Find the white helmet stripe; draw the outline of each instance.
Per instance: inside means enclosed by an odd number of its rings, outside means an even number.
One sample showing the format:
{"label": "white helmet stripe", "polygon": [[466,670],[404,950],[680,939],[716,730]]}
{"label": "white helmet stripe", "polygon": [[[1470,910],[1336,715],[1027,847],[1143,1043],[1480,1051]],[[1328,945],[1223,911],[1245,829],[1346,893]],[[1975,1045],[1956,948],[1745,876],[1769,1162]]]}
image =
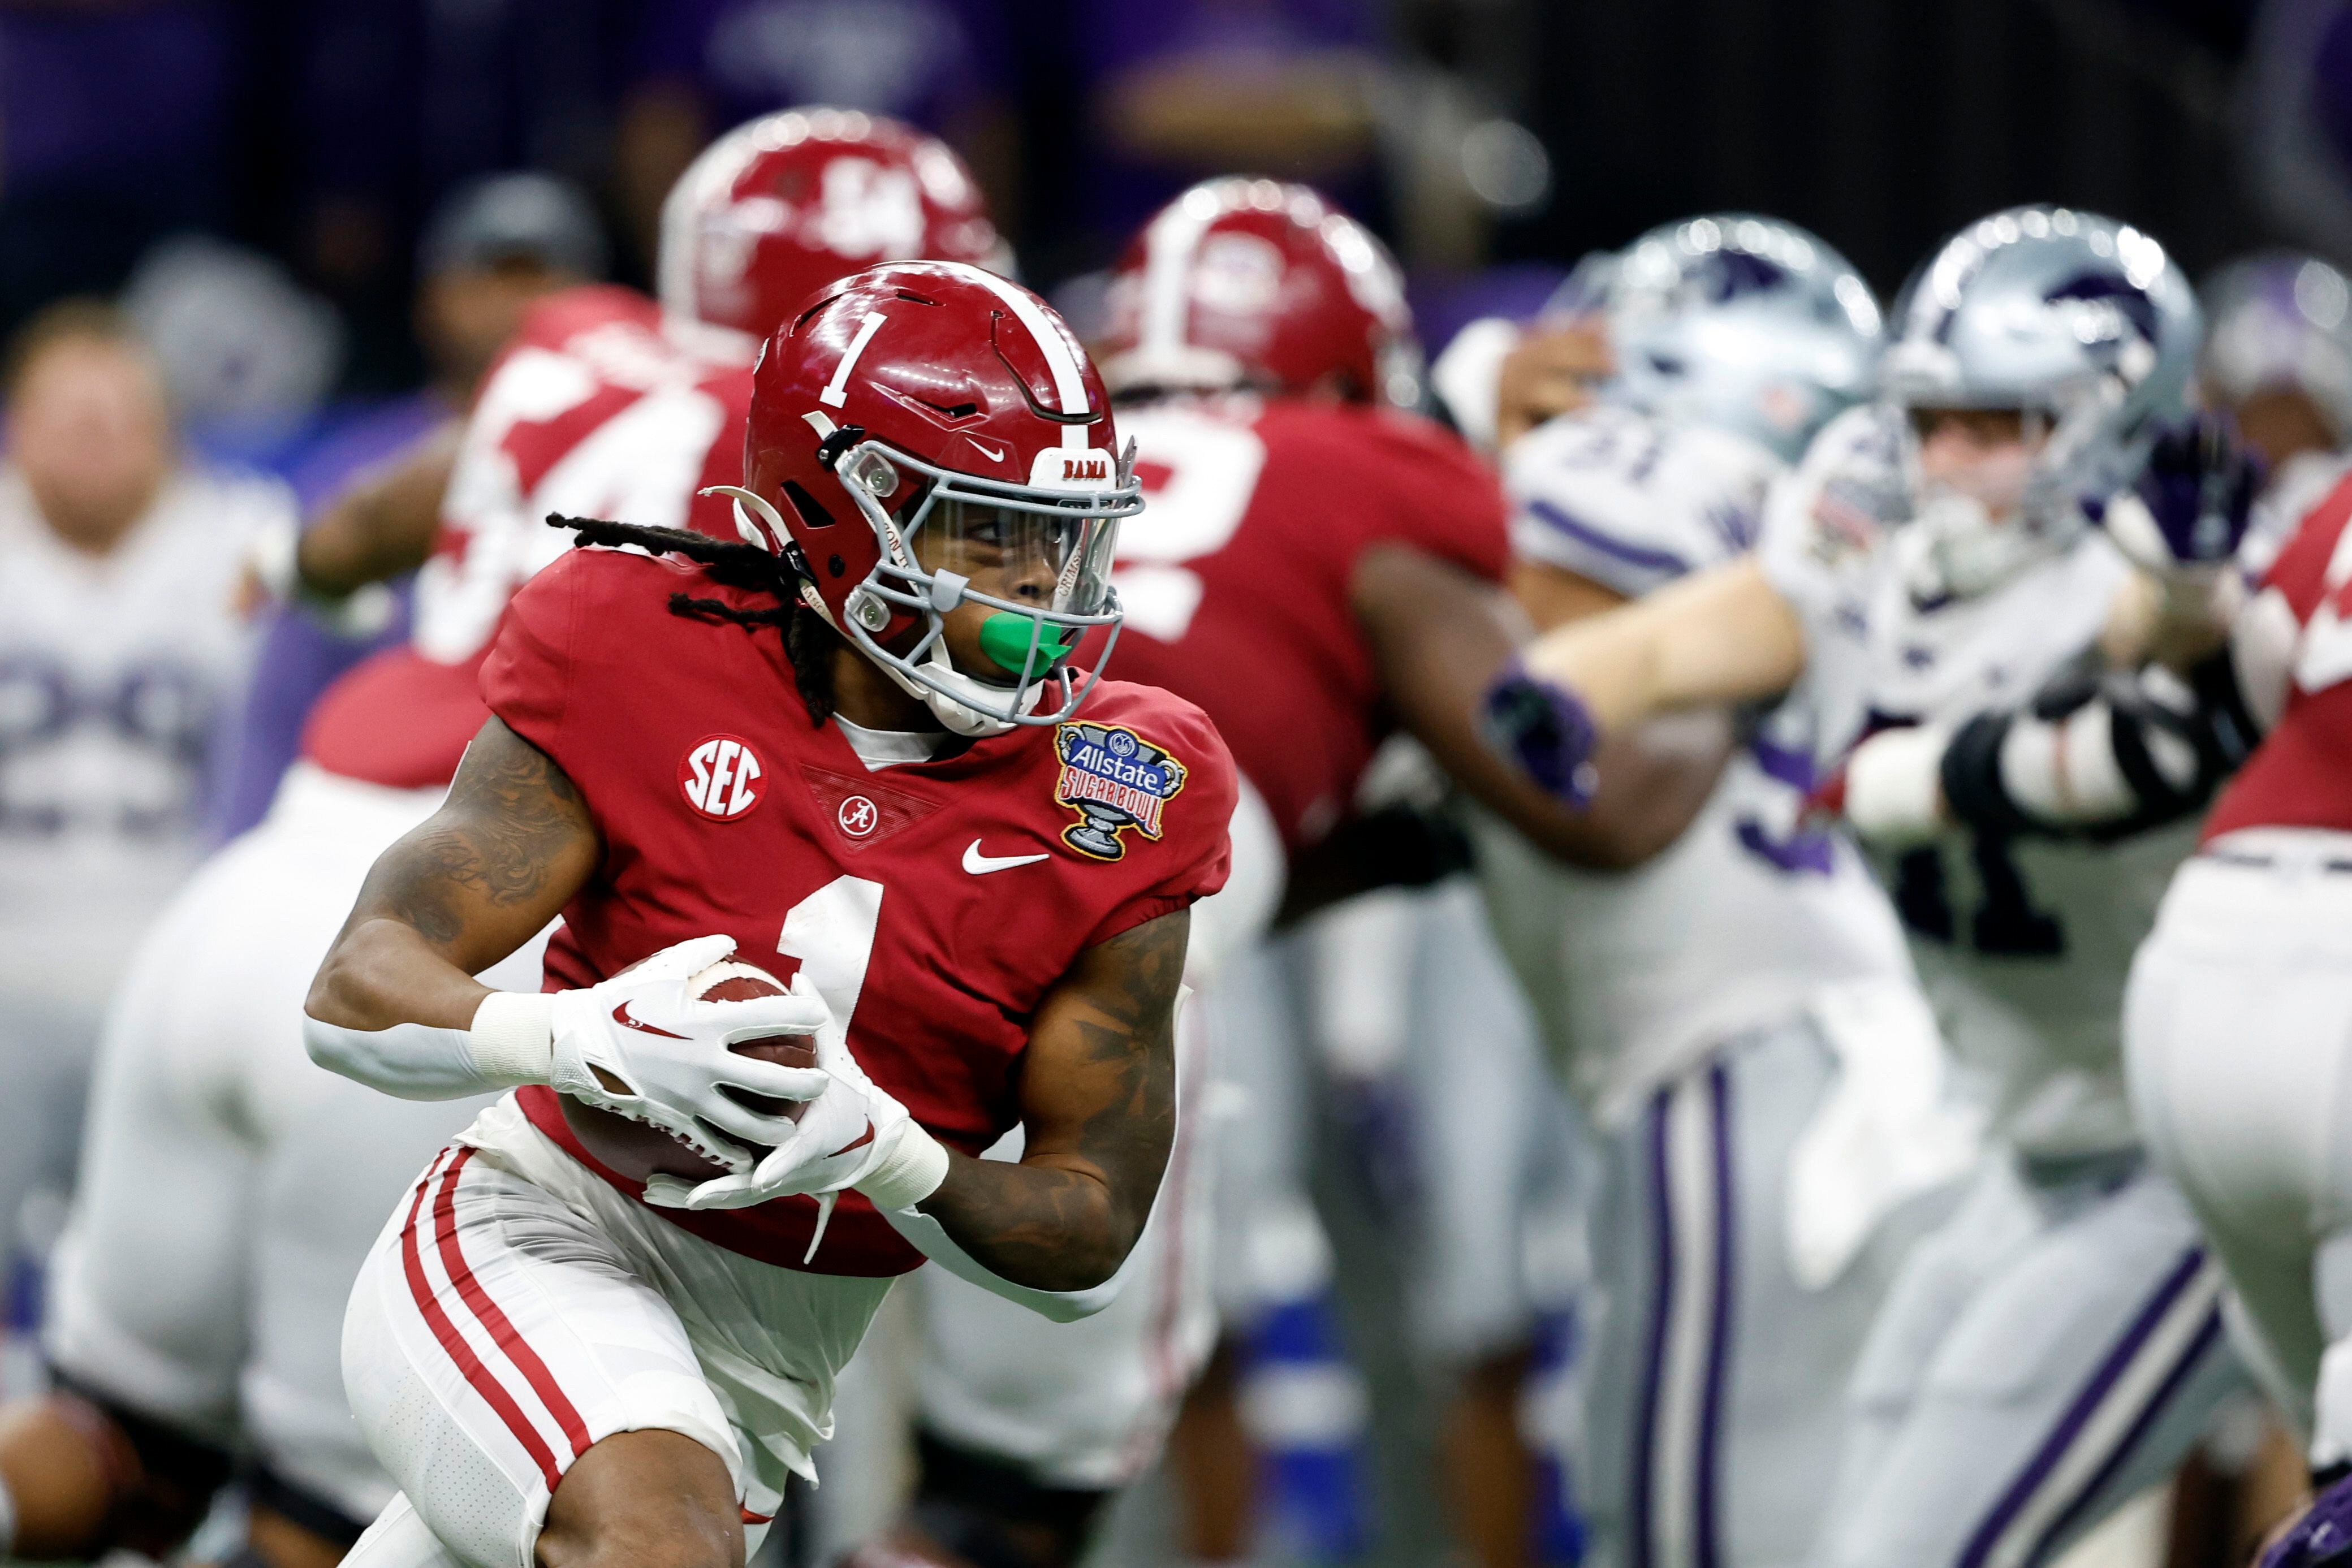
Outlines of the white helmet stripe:
{"label": "white helmet stripe", "polygon": [[[984,269],[966,263],[944,262],[935,264],[983,285],[1003,299],[1027,330],[1047,363],[1062,413],[1082,414],[1090,413],[1081,361],[1064,334],[1056,329],[1027,292]],[[1072,424],[1064,426],[1062,446],[1082,449],[1087,445],[1087,426]]]}
{"label": "white helmet stripe", "polygon": [[683,320],[698,320],[698,277],[701,213],[730,187],[762,148],[754,131],[760,121],[728,133],[706,147],[672,186],[665,200],[659,220],[656,279],[657,298],[667,314]]}
{"label": "white helmet stripe", "polygon": [[1158,356],[1181,352],[1187,346],[1186,330],[1190,302],[1190,276],[1205,231],[1222,209],[1214,200],[1184,201],[1174,204],[1151,224],[1146,235],[1146,256],[1138,352],[1159,362]]}

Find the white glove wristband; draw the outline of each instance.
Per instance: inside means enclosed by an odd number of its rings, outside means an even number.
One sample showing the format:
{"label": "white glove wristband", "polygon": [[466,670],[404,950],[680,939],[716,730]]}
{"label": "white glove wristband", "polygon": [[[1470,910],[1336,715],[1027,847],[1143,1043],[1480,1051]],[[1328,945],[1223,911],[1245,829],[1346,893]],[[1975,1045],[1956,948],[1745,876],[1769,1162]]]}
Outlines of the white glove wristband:
{"label": "white glove wristband", "polygon": [[883,1212],[910,1209],[938,1190],[948,1176],[950,1161],[948,1149],[911,1120],[899,1124],[890,1147],[866,1176],[853,1186]]}
{"label": "white glove wristband", "polygon": [[495,990],[484,998],[472,1019],[467,1040],[476,1070],[486,1083],[510,1086],[548,1082],[552,1072],[552,998],[551,994]]}

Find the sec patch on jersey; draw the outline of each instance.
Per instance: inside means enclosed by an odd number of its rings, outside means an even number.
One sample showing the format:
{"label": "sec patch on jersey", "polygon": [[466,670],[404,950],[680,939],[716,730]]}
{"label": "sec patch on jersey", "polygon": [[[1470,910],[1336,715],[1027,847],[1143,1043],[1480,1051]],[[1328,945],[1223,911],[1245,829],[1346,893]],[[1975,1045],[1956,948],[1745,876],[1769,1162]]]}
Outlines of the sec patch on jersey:
{"label": "sec patch on jersey", "polygon": [[1057,726],[1055,746],[1059,761],[1054,799],[1078,813],[1078,821],[1064,831],[1063,841],[1078,852],[1098,861],[1116,862],[1127,853],[1121,835],[1129,830],[1139,831],[1147,840],[1160,840],[1166,804],[1182,789],[1189,769],[1164,748],[1127,727],[1079,720]]}
{"label": "sec patch on jersey", "polygon": [[678,783],[688,804],[701,816],[716,821],[739,821],[763,798],[760,784],[764,773],[763,765],[748,742],[736,736],[721,733],[702,737],[688,752],[679,766]]}

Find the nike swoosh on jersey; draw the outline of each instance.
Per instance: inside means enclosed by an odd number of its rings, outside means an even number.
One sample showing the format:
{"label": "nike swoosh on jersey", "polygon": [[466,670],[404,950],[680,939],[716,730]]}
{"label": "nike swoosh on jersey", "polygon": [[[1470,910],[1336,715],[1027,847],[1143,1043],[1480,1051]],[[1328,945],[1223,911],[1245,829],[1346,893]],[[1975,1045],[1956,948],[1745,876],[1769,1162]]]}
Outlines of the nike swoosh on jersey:
{"label": "nike swoosh on jersey", "polygon": [[638,1031],[673,1040],[684,1040],[688,1038],[641,1021],[629,1013],[627,1001],[616,1003],[612,1014],[614,1020],[624,1027]]}
{"label": "nike swoosh on jersey", "polygon": [[981,840],[976,838],[967,848],[962,856],[962,869],[971,874],[979,875],[1044,861],[1050,857],[1045,853],[1007,856],[991,856],[981,853]]}
{"label": "nike swoosh on jersey", "polygon": [[1004,460],[1004,451],[993,449],[967,435],[966,440],[984,455],[992,461],[1001,462]]}

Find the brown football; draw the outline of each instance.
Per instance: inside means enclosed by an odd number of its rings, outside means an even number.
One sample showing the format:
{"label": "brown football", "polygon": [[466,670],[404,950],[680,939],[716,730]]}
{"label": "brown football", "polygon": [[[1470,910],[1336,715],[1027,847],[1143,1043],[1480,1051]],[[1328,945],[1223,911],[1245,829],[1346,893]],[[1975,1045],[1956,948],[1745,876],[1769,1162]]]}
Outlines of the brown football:
{"label": "brown football", "polygon": [[[588,1106],[566,1096],[559,1101],[567,1124],[590,1155],[618,1175],[640,1182],[657,1171],[697,1181],[725,1174],[723,1169],[654,1126]],[[702,1000],[727,1001],[784,994],[789,988],[763,969],[730,959],[712,966],[689,977],[690,993]],[[785,1067],[814,1067],[817,1060],[810,1036],[777,1035],[736,1042],[730,1049]],[[740,1100],[754,1110],[798,1121],[805,1103],[745,1094]],[[754,1145],[754,1156],[765,1151]]]}

